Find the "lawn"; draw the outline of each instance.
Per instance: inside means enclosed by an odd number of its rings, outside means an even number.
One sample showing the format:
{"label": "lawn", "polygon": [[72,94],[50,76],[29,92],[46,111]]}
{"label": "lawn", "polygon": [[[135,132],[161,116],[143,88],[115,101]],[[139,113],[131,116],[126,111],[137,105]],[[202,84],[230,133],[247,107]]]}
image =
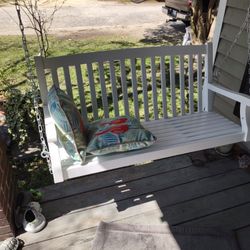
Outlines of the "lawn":
{"label": "lawn", "polygon": [[[22,46],[21,39],[20,37],[12,36],[6,36],[4,37],[0,37],[1,48],[0,49],[0,92],[4,93],[6,90],[15,88],[20,91],[20,95],[24,95],[29,92],[30,88],[26,78],[27,74]],[[131,38],[122,39],[118,37],[108,37],[97,39],[82,40],[62,39],[54,37],[50,37],[50,48],[49,56],[54,56],[96,51],[116,49],[132,47],[140,47],[158,45],[163,45],[163,43],[155,44],[145,43],[139,42]],[[52,183],[52,179],[47,169],[45,162],[37,154],[33,157],[19,158],[17,156],[13,162],[17,170],[18,184],[21,189],[35,189]],[[12,110],[16,110],[15,106],[9,108],[10,112],[11,122],[15,122],[14,132],[29,129],[34,125],[34,117],[29,109],[32,107],[32,99],[29,95],[24,98],[20,98],[23,102],[20,111],[16,112]],[[36,42],[34,37],[30,36],[28,39],[31,56],[32,58],[37,52]],[[148,89],[149,99],[152,99],[152,89],[150,85],[151,76],[149,72],[150,70],[150,61],[146,59],[147,79],[149,83]],[[33,137],[28,134],[24,144],[18,146],[21,148],[26,148],[29,144],[30,140],[34,141]],[[86,92],[87,105],[91,110],[90,93]],[[97,101],[99,98],[101,104],[101,90],[97,88]],[[149,112],[153,117],[153,103],[149,104]],[[143,97],[142,93],[139,97],[139,105],[143,105]],[[160,75],[157,78],[159,88],[158,91],[160,91]],[[180,96],[178,87],[176,89],[176,97]],[[108,71],[105,71],[105,79],[109,78]],[[79,99],[76,95],[75,101],[79,106]],[[17,133],[15,139],[20,140],[20,135]],[[131,89],[131,82],[128,81],[128,88]],[[23,117],[24,116],[32,121],[26,121]],[[159,57],[156,61],[156,65],[159,65]],[[109,89],[109,84],[107,79],[106,87]],[[102,116],[103,112],[100,107],[100,116]],[[121,95],[120,106],[123,107]],[[98,74],[94,79],[98,82]],[[178,74],[176,74],[176,83],[178,80]],[[169,80],[169,72],[166,72],[167,76]],[[19,106],[19,96],[17,95],[18,100],[17,102]],[[176,64],[178,64],[178,58],[176,58]],[[159,98],[159,106],[161,105],[161,101]],[[177,112],[180,107],[177,104]],[[169,106],[169,112],[171,112],[171,106]],[[97,67],[94,71],[98,72]],[[129,67],[127,67],[129,75]],[[170,90],[169,94],[168,98],[170,98]],[[138,85],[139,88],[143,86]],[[22,116],[17,117],[18,114]],[[120,83],[118,80],[118,86]],[[37,129],[34,127],[34,131]]]}

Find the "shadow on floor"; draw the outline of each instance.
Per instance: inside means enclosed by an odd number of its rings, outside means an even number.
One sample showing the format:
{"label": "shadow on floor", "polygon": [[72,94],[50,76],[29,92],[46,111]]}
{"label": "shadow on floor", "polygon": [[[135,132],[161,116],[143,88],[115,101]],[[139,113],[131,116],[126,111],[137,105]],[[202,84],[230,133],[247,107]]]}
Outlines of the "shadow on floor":
{"label": "shadow on floor", "polygon": [[[225,158],[217,155],[212,151],[199,154],[199,159],[204,163],[195,166],[187,155],[160,160],[146,165],[129,167],[84,177],[51,186],[43,189],[44,197],[42,204],[44,214],[49,222],[59,217],[76,214],[73,218],[79,223],[79,218],[87,218],[91,221],[99,220],[114,221],[133,224],[158,224],[164,222],[171,226],[177,226],[219,228],[236,232],[243,245],[248,245],[250,232],[250,218],[249,214],[250,208],[250,172],[239,168],[238,162],[233,156]],[[83,217],[79,216],[84,213]]]}
{"label": "shadow on floor", "polygon": [[140,40],[140,42],[147,43],[168,43],[171,45],[179,45],[182,43],[183,37],[185,33],[185,25],[181,22],[180,21],[172,22],[171,21],[157,27],[157,28],[145,30],[147,31],[144,34],[144,38]]}

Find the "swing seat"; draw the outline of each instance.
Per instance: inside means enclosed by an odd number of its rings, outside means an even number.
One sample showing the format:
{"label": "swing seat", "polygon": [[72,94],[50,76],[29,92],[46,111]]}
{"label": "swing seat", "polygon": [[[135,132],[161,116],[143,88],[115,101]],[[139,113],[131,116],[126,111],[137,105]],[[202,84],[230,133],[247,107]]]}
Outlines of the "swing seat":
{"label": "swing seat", "polygon": [[[216,84],[212,83],[212,43],[208,45],[159,47],[128,49],[88,53],[50,58],[36,57],[35,61],[44,112],[46,133],[51,158],[54,183],[77,177],[142,163],[199,150],[245,141],[249,141],[248,125],[249,121],[248,114],[250,107],[250,97],[234,92]],[[118,153],[102,156],[88,156],[84,164],[72,160],[61,146],[58,140],[53,120],[48,112],[47,97],[48,89],[52,83],[67,91],[68,95],[74,100],[79,100],[81,112],[85,124],[92,120],[123,115],[129,115],[134,116],[141,121],[143,126],[154,134],[157,138],[157,142],[148,148],[122,153]],[[237,124],[213,110],[213,101],[215,93],[241,103],[241,124]]]}

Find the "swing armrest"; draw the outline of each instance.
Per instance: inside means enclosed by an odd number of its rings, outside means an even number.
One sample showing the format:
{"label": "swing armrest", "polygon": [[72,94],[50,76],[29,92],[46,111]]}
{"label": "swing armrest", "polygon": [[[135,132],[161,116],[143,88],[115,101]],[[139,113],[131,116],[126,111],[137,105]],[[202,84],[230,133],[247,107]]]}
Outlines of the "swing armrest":
{"label": "swing armrest", "polygon": [[229,89],[220,85],[213,83],[214,84],[208,83],[208,89],[214,92],[224,96],[245,105],[250,107],[250,96],[248,96],[248,95],[236,92]]}
{"label": "swing armrest", "polygon": [[50,153],[52,168],[54,180],[55,183],[60,182],[64,181],[61,163],[61,161],[59,149],[59,144],[55,127],[53,120],[49,113],[48,108],[46,105],[43,108],[44,112],[45,126],[47,140]]}

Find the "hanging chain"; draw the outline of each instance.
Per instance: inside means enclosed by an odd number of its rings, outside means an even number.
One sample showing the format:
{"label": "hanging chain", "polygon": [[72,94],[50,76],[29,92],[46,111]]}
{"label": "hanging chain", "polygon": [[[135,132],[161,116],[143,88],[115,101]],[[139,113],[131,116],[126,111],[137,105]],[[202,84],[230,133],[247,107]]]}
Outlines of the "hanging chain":
{"label": "hanging chain", "polygon": [[38,130],[42,147],[41,157],[46,159],[49,169],[49,170],[52,175],[52,168],[50,156],[44,135],[44,125],[43,125],[41,113],[39,109],[39,105],[40,97],[38,88],[35,81],[35,77],[33,71],[33,70],[30,59],[30,55],[27,44],[27,40],[24,31],[24,26],[22,22],[20,5],[19,4],[17,0],[15,0],[15,5],[19,21],[19,26],[22,36],[22,43],[25,56],[26,65],[28,70],[27,77],[30,84],[31,84],[33,96],[33,101],[36,119],[38,126]]}
{"label": "hanging chain", "polygon": [[248,16],[247,27],[247,31],[248,47],[248,86],[249,88],[248,93],[250,93],[250,7],[249,5],[247,12],[248,10]]}
{"label": "hanging chain", "polygon": [[[236,35],[227,52],[219,64],[222,65],[223,65],[231,54],[233,49],[235,45],[239,39],[244,30],[247,29],[248,39],[247,44],[248,42],[248,65],[250,65],[250,58],[249,60],[250,54],[250,38],[249,29],[250,23],[249,25],[250,17],[250,5],[249,5],[247,10],[247,14],[245,19],[242,24],[239,31]],[[214,81],[218,82],[218,78],[219,78],[221,72],[220,71],[217,66],[214,71],[214,76],[213,74]],[[250,68],[249,70],[249,77],[250,75]]]}

